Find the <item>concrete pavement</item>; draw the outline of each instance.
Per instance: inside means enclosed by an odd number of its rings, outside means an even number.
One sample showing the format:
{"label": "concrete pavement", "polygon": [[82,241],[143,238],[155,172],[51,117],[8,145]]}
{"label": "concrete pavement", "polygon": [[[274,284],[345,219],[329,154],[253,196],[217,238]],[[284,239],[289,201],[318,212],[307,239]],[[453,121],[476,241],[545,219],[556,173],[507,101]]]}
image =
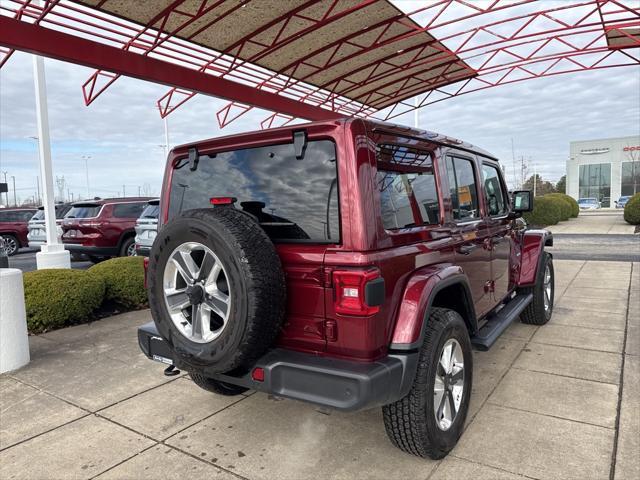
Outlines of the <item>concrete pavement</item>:
{"label": "concrete pavement", "polygon": [[387,441],[379,408],[349,415],[256,393],[234,397],[217,396],[199,389],[185,376],[163,377],[163,366],[148,360],[137,351],[136,327],[150,319],[148,311],[135,312],[31,337],[32,361],[27,367],[0,378],[0,479],[80,478],[119,479],[154,478],[281,479],[465,479],[605,479],[630,480],[640,478],[640,263],[558,260],[556,265],[556,309],[550,324],[540,327],[514,323],[489,352],[474,352],[474,382],[467,428],[454,452],[441,461],[424,460],[400,452]]}

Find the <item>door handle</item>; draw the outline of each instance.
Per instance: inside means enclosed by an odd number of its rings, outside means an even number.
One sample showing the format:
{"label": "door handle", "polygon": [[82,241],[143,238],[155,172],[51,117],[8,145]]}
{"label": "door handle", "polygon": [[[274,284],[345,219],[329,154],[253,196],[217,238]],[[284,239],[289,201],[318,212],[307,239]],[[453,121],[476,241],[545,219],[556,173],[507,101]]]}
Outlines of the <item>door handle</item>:
{"label": "door handle", "polygon": [[478,248],[478,245],[472,244],[469,244],[465,245],[461,245],[461,246],[457,248],[457,252],[463,255],[468,255]]}

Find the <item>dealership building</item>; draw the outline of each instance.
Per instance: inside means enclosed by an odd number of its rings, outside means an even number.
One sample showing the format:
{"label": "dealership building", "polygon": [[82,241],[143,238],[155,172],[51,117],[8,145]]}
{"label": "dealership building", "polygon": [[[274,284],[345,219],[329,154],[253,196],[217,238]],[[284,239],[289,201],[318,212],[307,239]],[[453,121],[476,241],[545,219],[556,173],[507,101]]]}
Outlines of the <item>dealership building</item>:
{"label": "dealership building", "polygon": [[620,196],[631,195],[640,191],[640,135],[624,137],[570,142],[570,157],[567,162],[566,193],[576,199],[581,198],[597,198],[602,204],[602,208],[615,207],[615,202]]}

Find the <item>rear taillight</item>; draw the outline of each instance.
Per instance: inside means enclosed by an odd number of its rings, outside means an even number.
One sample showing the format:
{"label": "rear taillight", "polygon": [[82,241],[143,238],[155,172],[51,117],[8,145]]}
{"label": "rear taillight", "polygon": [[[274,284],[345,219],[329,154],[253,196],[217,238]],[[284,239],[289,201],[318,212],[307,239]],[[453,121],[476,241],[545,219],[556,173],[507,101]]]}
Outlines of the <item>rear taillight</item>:
{"label": "rear taillight", "polygon": [[370,270],[337,270],[333,272],[333,280],[335,291],[335,302],[334,306],[336,313],[346,315],[365,316],[369,316],[378,312],[384,300],[384,279],[380,276],[380,272],[374,268]]}
{"label": "rear taillight", "polygon": [[144,271],[144,288],[147,289],[147,275],[149,263],[149,259],[148,257],[144,257],[143,263]]}

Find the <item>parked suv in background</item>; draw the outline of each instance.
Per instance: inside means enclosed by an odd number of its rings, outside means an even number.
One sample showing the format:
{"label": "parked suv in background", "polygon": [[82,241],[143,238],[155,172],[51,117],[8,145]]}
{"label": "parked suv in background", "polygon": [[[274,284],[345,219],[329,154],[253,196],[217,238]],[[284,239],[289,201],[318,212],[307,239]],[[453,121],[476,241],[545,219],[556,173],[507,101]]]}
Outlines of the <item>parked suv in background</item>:
{"label": "parked suv in background", "polygon": [[148,256],[157,233],[157,229],[159,213],[159,199],[154,199],[149,202],[136,222],[135,231],[136,231],[135,240],[135,250],[137,255],[144,256]]}
{"label": "parked suv in background", "polygon": [[150,198],[132,197],[130,198],[114,198],[102,199],[74,203],[72,207],[63,220],[62,227],[63,231],[62,240],[66,249],[73,253],[82,253],[87,255],[91,261],[97,262],[110,257],[135,255],[134,241],[135,233],[134,227],[137,220]]}
{"label": "parked suv in background", "polygon": [[[42,205],[28,222],[28,233],[27,235],[29,248],[38,248],[46,243],[46,238],[44,212],[44,207]],[[62,231],[62,219],[71,208],[72,204],[59,204],[55,205],[55,209],[57,233],[58,240],[61,241]]]}
{"label": "parked suv in background", "polygon": [[214,139],[175,148],[169,155],[161,199],[160,228],[149,258],[147,276],[149,300],[154,322],[138,329],[139,344],[146,356],[187,371],[198,386],[223,395],[237,395],[251,389],[348,411],[381,406],[388,436],[396,447],[418,456],[441,458],[452,449],[463,431],[472,387],[472,346],[486,351],[515,319],[539,326],[549,321],[553,310],[554,273],[551,255],[543,249],[553,241],[549,231],[519,229],[516,218],[533,207],[531,191],[514,192],[511,202],[498,161],[488,153],[469,144],[433,133],[359,118],[312,123]]}
{"label": "parked suv in background", "polygon": [[28,246],[28,223],[31,218],[36,212],[37,208],[7,208],[5,209],[0,209],[0,235],[4,240],[4,251],[8,256],[12,256],[21,248]]}

